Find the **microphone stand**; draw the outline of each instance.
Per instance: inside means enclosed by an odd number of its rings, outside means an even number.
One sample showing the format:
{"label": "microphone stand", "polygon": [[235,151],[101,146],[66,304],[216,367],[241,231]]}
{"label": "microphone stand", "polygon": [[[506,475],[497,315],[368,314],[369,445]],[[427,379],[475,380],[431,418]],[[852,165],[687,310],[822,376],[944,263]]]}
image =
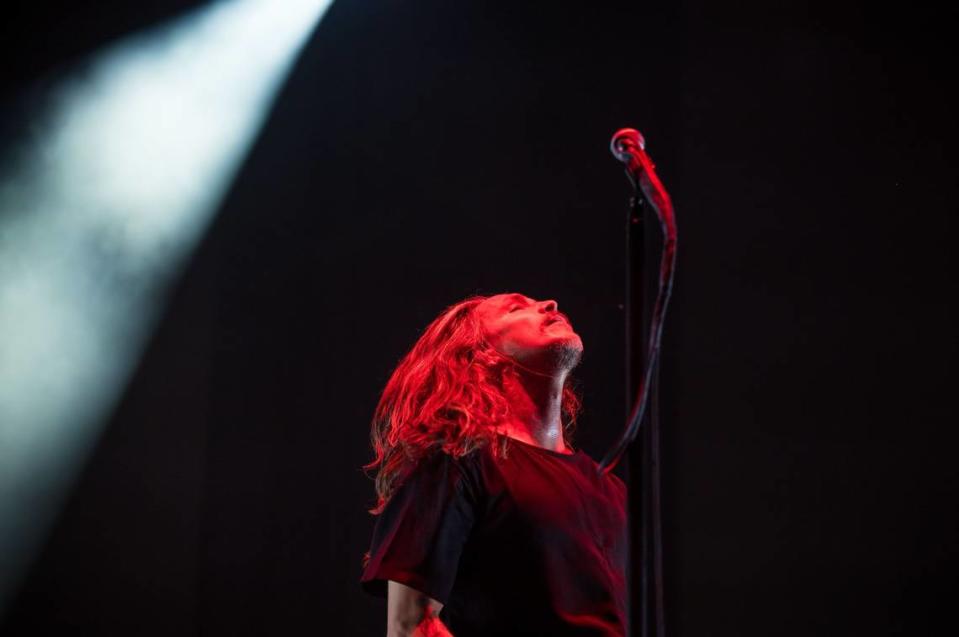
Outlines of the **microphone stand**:
{"label": "microphone stand", "polygon": [[[645,152],[645,143],[641,134],[633,129],[622,129],[613,136],[610,147],[614,156],[626,165],[626,172],[634,188],[626,226],[625,350],[627,401],[639,378],[638,388],[624,432],[600,464],[600,472],[610,473],[626,453],[628,460],[626,468],[628,508],[629,556],[627,575],[629,595],[629,632],[632,637],[664,637],[665,629],[662,557],[658,399],[658,360],[663,322],[672,287],[676,255],[676,228],[671,199],[655,172],[653,163]],[[646,324],[645,281],[645,211],[650,207],[659,219],[663,235],[663,243],[658,290],[651,314]],[[652,393],[652,416],[643,428],[645,409]],[[639,433],[643,433],[640,446],[630,446]]]}

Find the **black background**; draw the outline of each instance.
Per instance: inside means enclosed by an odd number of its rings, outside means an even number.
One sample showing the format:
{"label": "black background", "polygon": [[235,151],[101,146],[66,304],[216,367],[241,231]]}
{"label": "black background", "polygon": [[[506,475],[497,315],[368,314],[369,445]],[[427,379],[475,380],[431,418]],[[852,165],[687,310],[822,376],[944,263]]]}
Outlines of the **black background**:
{"label": "black background", "polygon": [[[468,294],[514,291],[557,300],[582,335],[588,351],[578,374],[586,400],[578,443],[597,458],[613,440],[623,420],[622,245],[628,183],[606,149],[610,134],[625,125],[640,127],[676,206],[680,226],[679,270],[663,351],[664,486],[668,633],[675,635],[920,635],[949,616],[957,565],[956,438],[949,373],[955,350],[950,248],[956,202],[955,120],[950,53],[956,10],[881,9],[870,3],[616,3],[354,2],[337,0],[318,28],[207,237],[171,296],[167,313],[60,519],[0,627],[5,635],[36,635],[43,629],[109,635],[382,634],[385,602],[362,595],[356,582],[371,528],[372,485],[359,468],[369,459],[368,419],[391,369],[429,319]],[[3,140],[15,140],[32,103],[70,63],[110,40],[197,7],[196,2],[35,3],[7,10],[3,41]]]}

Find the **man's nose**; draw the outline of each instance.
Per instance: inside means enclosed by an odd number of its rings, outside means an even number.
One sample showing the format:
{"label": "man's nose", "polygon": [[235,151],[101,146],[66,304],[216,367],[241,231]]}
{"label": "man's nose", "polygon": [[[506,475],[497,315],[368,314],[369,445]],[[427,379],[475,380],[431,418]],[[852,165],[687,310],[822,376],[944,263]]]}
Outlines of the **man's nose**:
{"label": "man's nose", "polygon": [[555,312],[558,306],[556,300],[546,300],[540,302],[539,307],[540,312]]}

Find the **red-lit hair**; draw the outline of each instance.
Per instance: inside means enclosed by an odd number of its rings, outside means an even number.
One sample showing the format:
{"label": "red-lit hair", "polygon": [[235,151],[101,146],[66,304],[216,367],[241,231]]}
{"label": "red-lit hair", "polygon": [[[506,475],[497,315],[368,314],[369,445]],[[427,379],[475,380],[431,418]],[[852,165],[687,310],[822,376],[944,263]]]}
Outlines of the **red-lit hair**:
{"label": "red-lit hair", "polygon": [[[371,430],[371,440],[376,458],[363,468],[377,470],[375,482],[378,504],[370,513],[380,513],[407,471],[429,452],[437,449],[458,458],[485,445],[490,445],[494,453],[506,453],[508,438],[497,447],[493,426],[504,421],[511,411],[504,390],[504,378],[518,372],[515,363],[488,345],[475,314],[476,307],[488,297],[473,296],[449,307],[425,329],[422,335],[393,371],[374,413]],[[581,402],[567,376],[562,395],[562,417],[564,440],[570,444]]]}

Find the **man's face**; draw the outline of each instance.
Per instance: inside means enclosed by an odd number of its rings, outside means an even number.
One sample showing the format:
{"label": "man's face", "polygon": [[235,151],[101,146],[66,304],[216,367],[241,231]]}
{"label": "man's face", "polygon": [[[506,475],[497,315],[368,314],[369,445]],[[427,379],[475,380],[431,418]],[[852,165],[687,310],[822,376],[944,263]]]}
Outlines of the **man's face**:
{"label": "man's face", "polygon": [[476,309],[476,315],[489,342],[496,350],[526,367],[547,374],[570,370],[578,363],[583,351],[582,341],[564,314],[558,311],[556,301],[537,301],[521,294],[512,293],[493,296],[480,303]]}

